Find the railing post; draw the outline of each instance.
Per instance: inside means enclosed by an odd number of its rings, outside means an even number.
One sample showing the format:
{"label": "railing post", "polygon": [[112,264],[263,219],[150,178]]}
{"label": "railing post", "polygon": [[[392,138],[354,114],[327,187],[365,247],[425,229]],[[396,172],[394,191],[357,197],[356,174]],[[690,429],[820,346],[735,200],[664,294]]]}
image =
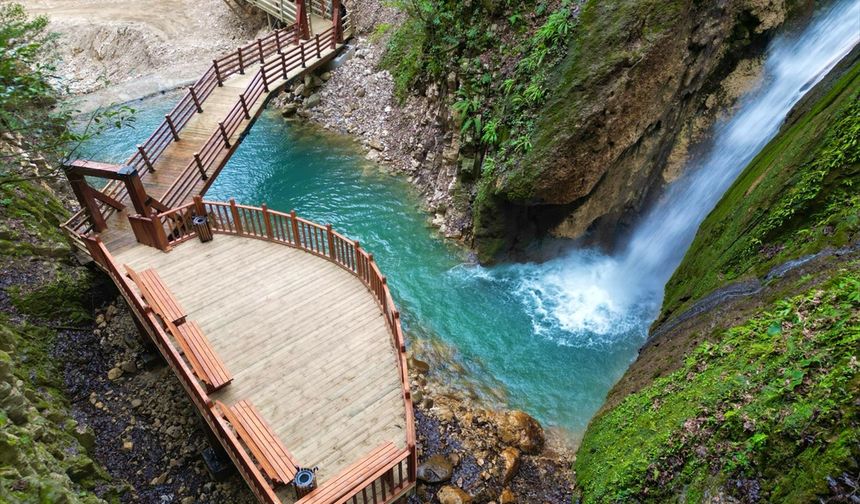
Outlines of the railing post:
{"label": "railing post", "polygon": [[293,233],[293,237],[295,244],[297,248],[302,248],[301,240],[299,234],[299,230],[298,226],[297,217],[295,210],[291,210],[290,214],[291,220],[291,225]]}
{"label": "railing post", "polygon": [[298,25],[298,31],[302,39],[307,39],[309,36],[309,29],[307,8],[306,4],[307,0],[296,0],[296,22]]}
{"label": "railing post", "polygon": [[258,38],[257,41],[258,48],[259,52],[260,63],[262,64],[264,61],[264,55],[262,43],[262,39]]}
{"label": "railing post", "polygon": [[248,106],[243,92],[239,97],[240,101],[245,117],[245,119],[250,119],[250,116]]}
{"label": "railing post", "polygon": [[219,87],[223,86],[223,82],[220,71],[218,62],[217,60],[213,60],[213,64],[217,82]]}
{"label": "railing post", "polygon": [[343,30],[340,10],[341,0],[332,0],[332,22],[334,29],[332,44],[332,48],[335,48],[337,43],[343,42]]}
{"label": "railing post", "polygon": [[150,171],[154,172],[157,170],[155,170],[142,145],[138,145],[137,148],[139,153],[140,153],[145,164]]}
{"label": "railing post", "polygon": [[236,229],[236,233],[239,235],[243,234],[243,227],[241,221],[240,215],[237,207],[234,198],[230,198],[229,202],[230,208],[234,223],[234,228]]}
{"label": "railing post", "polygon": [[196,107],[198,113],[202,113],[203,111],[202,107],[196,92],[193,86],[190,86],[189,89],[192,99]]}
{"label": "railing post", "polygon": [[354,243],[354,248],[355,262],[356,272],[357,276],[363,280],[364,276],[363,275],[363,264],[361,250],[359,241],[356,240]]}
{"label": "railing post", "polygon": [[337,255],[334,246],[334,237],[332,227],[330,223],[326,225],[327,241],[328,239],[329,256],[333,262],[337,262]]}
{"label": "railing post", "polygon": [[408,447],[410,453],[408,459],[407,467],[408,481],[412,482],[416,481],[417,477],[417,469],[416,465],[417,461],[417,454],[415,445],[411,442]]}
{"label": "railing post", "polygon": [[266,234],[270,241],[273,240],[273,232],[270,214],[265,203],[261,205]]}
{"label": "railing post", "polygon": [[107,224],[95,199],[92,195],[92,190],[87,183],[85,177],[79,173],[75,173],[67,166],[64,170],[76,197],[81,207],[88,215],[95,231],[100,232],[107,229]]}
{"label": "railing post", "polygon": [[222,135],[223,140],[225,144],[225,148],[230,148],[231,146],[229,139],[229,135],[227,134],[226,129],[223,122],[219,122],[219,129]]}
{"label": "railing post", "polygon": [[305,59],[305,51],[304,44],[300,44],[300,54],[301,64],[302,68],[306,68]]}
{"label": "railing post", "polygon": [[176,128],[172,120],[169,115],[170,114],[166,114],[165,119],[171,132],[173,137],[174,137],[174,140],[178,142],[180,139]]}
{"label": "railing post", "polygon": [[242,48],[240,47],[237,51],[238,56],[239,68],[239,73],[244,76],[244,70],[245,70],[242,52]]}
{"label": "railing post", "polygon": [[281,48],[282,47],[280,38],[281,30],[279,29],[275,30],[275,34],[276,46],[278,52],[280,52]]}
{"label": "railing post", "polygon": [[315,37],[315,41],[317,57],[318,59],[321,58],[320,38],[320,34],[316,34]]}
{"label": "railing post", "polygon": [[203,181],[208,179],[208,177],[198,152],[195,152],[193,155],[194,160]]}
{"label": "railing post", "polygon": [[203,201],[202,196],[198,195],[194,195],[193,199],[195,206],[195,211],[198,216],[203,216],[206,214],[205,207]]}
{"label": "railing post", "polygon": [[260,70],[261,70],[261,73],[264,90],[267,92],[269,92],[268,80],[267,79],[265,66],[262,66]]}
{"label": "railing post", "polygon": [[158,249],[164,251],[169,250],[169,243],[167,237],[160,219],[158,215],[149,216],[149,220],[151,221],[154,238]]}

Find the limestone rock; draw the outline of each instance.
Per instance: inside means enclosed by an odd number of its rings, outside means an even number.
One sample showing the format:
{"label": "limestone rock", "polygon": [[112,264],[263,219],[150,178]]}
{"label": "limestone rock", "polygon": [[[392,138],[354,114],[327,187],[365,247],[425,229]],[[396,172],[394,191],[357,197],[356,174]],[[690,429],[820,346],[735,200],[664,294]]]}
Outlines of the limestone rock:
{"label": "limestone rock", "polygon": [[418,479],[430,483],[440,483],[451,478],[453,471],[453,466],[449,460],[442,455],[437,454],[432,456],[418,467],[417,472]]}
{"label": "limestone rock", "polygon": [[321,98],[319,94],[314,93],[307,98],[304,103],[306,109],[310,109],[315,107],[320,104]]}
{"label": "limestone rock", "polygon": [[520,452],[517,448],[509,447],[503,450],[500,455],[503,465],[502,479],[504,484],[509,483],[518,472],[521,464]]}
{"label": "limestone rock", "polygon": [[451,486],[443,486],[436,495],[441,504],[468,504],[472,502],[472,497],[462,489]]}
{"label": "limestone rock", "polygon": [[500,415],[497,419],[501,438],[504,443],[512,445],[518,448],[523,452],[529,454],[537,454],[543,449],[545,438],[543,430],[539,422],[523,411],[515,410]]}
{"label": "limestone rock", "polygon": [[107,375],[108,379],[112,381],[116,380],[121,377],[123,373],[122,369],[118,367],[115,367],[109,370]]}
{"label": "limestone rock", "polygon": [[499,504],[512,504],[516,503],[516,496],[509,488],[505,488],[502,492],[499,497]]}

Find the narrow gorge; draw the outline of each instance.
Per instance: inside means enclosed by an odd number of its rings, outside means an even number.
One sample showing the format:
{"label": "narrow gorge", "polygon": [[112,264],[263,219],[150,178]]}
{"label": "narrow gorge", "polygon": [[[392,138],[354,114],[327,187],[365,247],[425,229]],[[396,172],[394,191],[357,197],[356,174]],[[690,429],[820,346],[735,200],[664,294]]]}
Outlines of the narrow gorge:
{"label": "narrow gorge", "polygon": [[[856,502],[860,485],[859,388],[860,308],[860,0],[599,1],[595,0],[463,1],[428,0],[97,2],[86,0],[34,0],[0,4],[0,154],[0,305],[0,502],[408,502],[413,503]],[[235,373],[224,383],[212,384],[212,365]],[[152,289],[155,276],[177,312]],[[301,491],[300,471],[308,470],[313,487]],[[185,341],[193,323],[198,343]]]}

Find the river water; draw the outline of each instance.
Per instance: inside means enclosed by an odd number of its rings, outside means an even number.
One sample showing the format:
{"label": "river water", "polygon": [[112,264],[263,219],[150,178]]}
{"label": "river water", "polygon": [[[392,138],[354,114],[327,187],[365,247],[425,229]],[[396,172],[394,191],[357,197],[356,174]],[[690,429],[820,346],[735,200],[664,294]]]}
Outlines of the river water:
{"label": "river water", "polygon": [[[660,306],[663,286],[691,241],[697,227],[742,169],[774,134],[790,108],[859,38],[860,0],[834,2],[800,34],[776,38],[769,51],[762,85],[743,100],[733,117],[716,127],[712,151],[690,165],[687,176],[671,186],[662,200],[641,221],[618,256],[607,256],[596,250],[572,249],[551,261],[482,267],[470,261],[466,251],[441,239],[428,225],[413,189],[403,179],[385,174],[367,161],[351,141],[287,121],[267,110],[259,119],[207,194],[207,198],[256,205],[263,203],[276,210],[295,210],[302,216],[321,223],[329,223],[373,252],[389,283],[401,311],[410,346],[418,348],[449,383],[467,393],[528,411],[542,422],[578,438],[610,389],[635,357]],[[97,160],[120,162],[152,131],[175,102],[176,96],[162,96],[131,105],[139,109],[135,128],[109,132],[86,145],[81,154]]]}

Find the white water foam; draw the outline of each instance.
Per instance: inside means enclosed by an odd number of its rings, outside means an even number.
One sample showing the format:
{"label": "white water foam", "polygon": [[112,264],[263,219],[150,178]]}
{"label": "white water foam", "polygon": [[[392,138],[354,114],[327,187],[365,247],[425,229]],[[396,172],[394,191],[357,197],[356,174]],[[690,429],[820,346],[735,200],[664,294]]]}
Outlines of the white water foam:
{"label": "white water foam", "polygon": [[691,243],[700,224],[740,173],[776,134],[791,108],[816,84],[860,41],[860,0],[834,2],[815,17],[802,33],[780,35],[770,44],[764,64],[764,78],[759,87],[742,99],[733,117],[715,127],[713,144],[708,153],[688,166],[685,176],[671,185],[657,204],[644,216],[620,253],[610,257],[593,250],[573,250],[566,255],[539,265],[521,266],[519,285],[516,289],[532,318],[536,334],[553,339],[560,345],[590,347],[612,343],[622,338],[643,338],[659,307],[665,285]]}

